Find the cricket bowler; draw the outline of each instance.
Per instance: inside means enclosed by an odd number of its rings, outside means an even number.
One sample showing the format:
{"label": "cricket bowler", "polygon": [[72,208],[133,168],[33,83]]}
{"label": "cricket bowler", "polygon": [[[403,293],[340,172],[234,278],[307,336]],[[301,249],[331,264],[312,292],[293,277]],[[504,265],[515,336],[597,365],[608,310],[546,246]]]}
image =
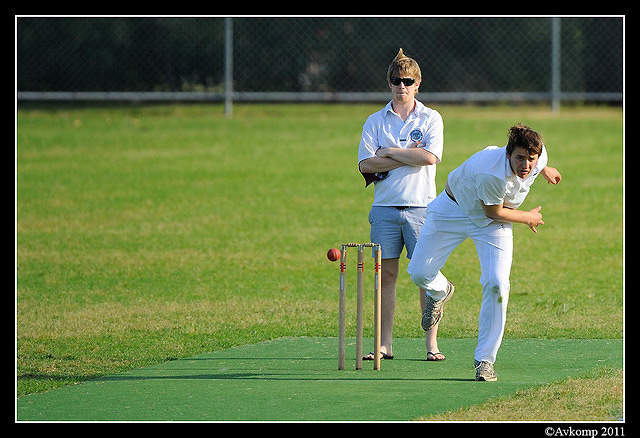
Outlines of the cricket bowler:
{"label": "cricket bowler", "polygon": [[509,129],[508,140],[506,147],[490,146],[474,154],[458,167],[449,173],[444,191],[428,205],[426,221],[421,231],[408,268],[409,275],[417,286],[426,291],[426,304],[422,319],[422,328],[427,332],[435,327],[442,317],[444,304],[450,299],[455,287],[440,271],[455,248],[468,238],[474,242],[481,267],[480,281],[483,295],[480,312],[478,342],[474,354],[477,381],[496,381],[497,377],[493,365],[503,337],[510,286],[509,280],[513,251],[512,223],[524,223],[536,234],[538,226],[544,225],[540,206],[528,211],[519,210],[537,176],[541,173],[549,183],[558,184],[562,178],[556,168],[547,167],[548,156],[539,133],[519,123]]}

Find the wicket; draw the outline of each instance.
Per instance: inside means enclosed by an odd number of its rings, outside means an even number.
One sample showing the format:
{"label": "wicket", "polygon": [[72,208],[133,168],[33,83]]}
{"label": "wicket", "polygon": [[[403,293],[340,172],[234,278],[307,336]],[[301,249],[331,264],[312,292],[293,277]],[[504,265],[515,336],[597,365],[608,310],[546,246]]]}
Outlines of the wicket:
{"label": "wicket", "polygon": [[357,315],[356,330],[356,370],[362,370],[363,345],[363,313],[364,291],[364,248],[373,248],[374,254],[374,335],[374,370],[380,370],[381,309],[381,245],[372,243],[346,243],[341,245],[340,270],[339,313],[339,326],[338,369],[344,371],[345,363],[346,335],[345,330],[346,296],[346,283],[345,272],[347,268],[347,248],[357,248],[358,259],[357,270],[357,300],[356,311]]}

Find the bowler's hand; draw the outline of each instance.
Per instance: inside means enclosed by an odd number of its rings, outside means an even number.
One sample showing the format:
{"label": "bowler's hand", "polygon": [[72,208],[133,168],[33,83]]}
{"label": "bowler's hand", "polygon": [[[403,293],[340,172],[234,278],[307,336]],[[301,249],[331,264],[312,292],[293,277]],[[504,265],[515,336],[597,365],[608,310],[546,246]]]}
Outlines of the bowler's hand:
{"label": "bowler's hand", "polygon": [[531,230],[535,233],[537,233],[537,229],[535,228],[540,225],[544,225],[544,222],[542,220],[542,214],[538,212],[541,210],[541,206],[538,206],[538,207],[529,211],[529,219],[527,220],[527,224]]}
{"label": "bowler's hand", "polygon": [[552,167],[547,166],[543,169],[542,169],[541,173],[546,180],[547,180],[549,184],[553,184],[556,185],[561,181],[562,177],[558,170],[557,169]]}

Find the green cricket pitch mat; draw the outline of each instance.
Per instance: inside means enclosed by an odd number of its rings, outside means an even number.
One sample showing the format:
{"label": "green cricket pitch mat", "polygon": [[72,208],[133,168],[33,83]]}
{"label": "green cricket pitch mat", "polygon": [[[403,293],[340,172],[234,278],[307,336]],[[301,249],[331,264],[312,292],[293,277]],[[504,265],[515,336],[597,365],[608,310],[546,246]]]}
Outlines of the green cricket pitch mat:
{"label": "green cricket pitch mat", "polygon": [[[373,371],[372,361],[364,361],[362,371],[354,370],[355,338],[347,339],[346,370],[337,371],[337,338],[304,338],[284,338],[223,350],[112,375],[42,393],[23,396],[17,400],[17,421],[405,421],[484,402],[493,397],[512,394],[519,390],[577,376],[597,366],[621,368],[623,363],[623,345],[620,339],[589,340],[583,339],[504,339],[496,362],[497,382],[474,382],[473,358],[477,339],[440,339],[439,346],[448,359],[438,362],[427,362],[423,339],[394,339],[394,360],[382,360],[381,371]],[[374,342],[365,338],[365,354]]]}

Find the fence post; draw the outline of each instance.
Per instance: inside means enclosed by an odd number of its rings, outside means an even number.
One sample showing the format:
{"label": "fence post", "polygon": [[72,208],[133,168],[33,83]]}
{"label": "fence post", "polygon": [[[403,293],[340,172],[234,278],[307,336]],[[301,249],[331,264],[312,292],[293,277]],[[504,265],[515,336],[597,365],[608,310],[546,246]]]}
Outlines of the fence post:
{"label": "fence post", "polygon": [[224,64],[225,74],[224,72],[225,80],[225,89],[224,93],[225,99],[225,113],[226,117],[231,117],[233,101],[232,97],[233,93],[233,25],[232,18],[225,18],[225,59]]}
{"label": "fence post", "polygon": [[552,17],[551,20],[551,88],[552,111],[557,114],[560,109],[560,94],[561,86],[560,82],[561,78],[560,68],[561,68],[560,62],[561,56],[561,34],[560,29],[561,25],[559,17]]}

